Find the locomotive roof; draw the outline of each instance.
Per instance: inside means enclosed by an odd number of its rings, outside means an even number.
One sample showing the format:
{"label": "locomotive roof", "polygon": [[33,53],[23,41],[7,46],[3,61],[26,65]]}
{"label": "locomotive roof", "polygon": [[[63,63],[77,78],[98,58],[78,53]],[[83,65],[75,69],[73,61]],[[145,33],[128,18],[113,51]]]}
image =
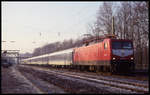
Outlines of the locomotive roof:
{"label": "locomotive roof", "polygon": [[117,41],[131,41],[133,40],[127,39],[112,39],[110,40]]}
{"label": "locomotive roof", "polygon": [[105,34],[102,36],[92,37],[83,41],[83,43],[88,43],[93,42],[96,41],[94,42],[103,41],[105,39],[116,39],[116,36],[115,35]]}

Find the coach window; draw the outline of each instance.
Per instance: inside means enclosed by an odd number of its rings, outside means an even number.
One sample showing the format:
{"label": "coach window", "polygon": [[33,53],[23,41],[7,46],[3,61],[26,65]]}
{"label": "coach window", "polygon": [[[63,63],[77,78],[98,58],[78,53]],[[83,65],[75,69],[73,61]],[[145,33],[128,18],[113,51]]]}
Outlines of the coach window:
{"label": "coach window", "polygon": [[108,45],[107,47],[107,43],[104,43],[104,49],[107,49]]}

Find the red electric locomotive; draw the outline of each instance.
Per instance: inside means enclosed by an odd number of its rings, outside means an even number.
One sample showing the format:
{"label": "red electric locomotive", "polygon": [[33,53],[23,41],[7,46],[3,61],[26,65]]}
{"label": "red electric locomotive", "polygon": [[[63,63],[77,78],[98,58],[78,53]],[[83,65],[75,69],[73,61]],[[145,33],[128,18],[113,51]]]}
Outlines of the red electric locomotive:
{"label": "red electric locomotive", "polygon": [[73,64],[76,65],[83,67],[84,67],[88,66],[91,70],[98,71],[108,71],[113,72],[128,71],[126,72],[133,70],[134,68],[134,57],[133,44],[131,40],[117,39],[113,37],[110,36],[102,39],[97,43],[90,45],[85,46],[74,49],[73,56]]}

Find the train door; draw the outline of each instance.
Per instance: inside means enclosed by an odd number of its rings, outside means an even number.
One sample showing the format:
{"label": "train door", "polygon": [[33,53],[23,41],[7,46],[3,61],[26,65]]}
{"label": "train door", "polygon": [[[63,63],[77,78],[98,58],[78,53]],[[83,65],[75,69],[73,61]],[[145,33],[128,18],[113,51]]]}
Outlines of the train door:
{"label": "train door", "polygon": [[103,52],[103,47],[104,49],[103,44],[104,43],[100,43],[100,47],[99,51],[100,53],[99,52],[100,58],[99,60],[102,61],[103,59],[103,55],[104,57]]}
{"label": "train door", "polygon": [[105,64],[108,59],[108,45],[107,41],[104,41],[103,46],[103,58]]}

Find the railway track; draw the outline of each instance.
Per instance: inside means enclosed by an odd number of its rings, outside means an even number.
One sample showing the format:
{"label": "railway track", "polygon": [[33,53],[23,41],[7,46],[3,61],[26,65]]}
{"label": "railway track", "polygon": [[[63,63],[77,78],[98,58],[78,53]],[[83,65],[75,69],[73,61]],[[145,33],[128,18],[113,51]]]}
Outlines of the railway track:
{"label": "railway track", "polygon": [[43,79],[41,79],[37,77],[33,77],[33,75],[29,73],[25,72],[23,74],[25,78],[29,81],[30,81],[31,84],[39,90],[39,93],[44,94],[42,93],[46,94],[59,93],[67,93],[65,92],[61,89],[55,86],[54,85],[42,80]]}
{"label": "railway track", "polygon": [[[140,84],[141,83],[130,82],[117,80],[116,79],[114,80],[115,79],[110,79],[103,77],[95,76],[91,75],[87,75],[79,73],[74,72],[76,73],[72,72],[71,73],[69,72],[64,72],[67,74],[71,75],[75,75],[76,76],[77,75],[86,77],[96,79],[108,81],[114,82],[122,84],[126,84],[130,85],[137,86],[145,88],[148,88],[148,85]],[[56,70],[53,72],[65,73],[61,71],[61,72],[57,70]]]}
{"label": "railway track", "polygon": [[73,74],[67,73],[58,73],[57,71],[57,73],[53,71],[49,71],[57,74],[59,74],[72,77],[78,78],[86,80],[93,82],[99,83],[102,84],[111,86],[115,87],[129,90],[139,92],[145,93],[149,90],[147,89],[148,87],[147,86],[139,84],[134,83],[130,83],[124,82],[113,80],[96,78],[94,79],[88,76],[81,76]]}
{"label": "railway track", "polygon": [[148,85],[146,85],[138,83],[124,81],[111,79],[106,78],[97,76],[88,75],[76,73],[68,72],[64,72],[56,70],[52,70],[54,71],[45,68],[37,67],[31,66],[33,67],[27,66],[28,68],[32,68],[33,70],[37,70],[50,74],[54,73],[53,74],[65,77],[69,77],[82,80],[90,82],[97,84],[105,85],[105,86],[118,90],[116,89],[121,90],[128,93],[148,93],[149,88]]}

